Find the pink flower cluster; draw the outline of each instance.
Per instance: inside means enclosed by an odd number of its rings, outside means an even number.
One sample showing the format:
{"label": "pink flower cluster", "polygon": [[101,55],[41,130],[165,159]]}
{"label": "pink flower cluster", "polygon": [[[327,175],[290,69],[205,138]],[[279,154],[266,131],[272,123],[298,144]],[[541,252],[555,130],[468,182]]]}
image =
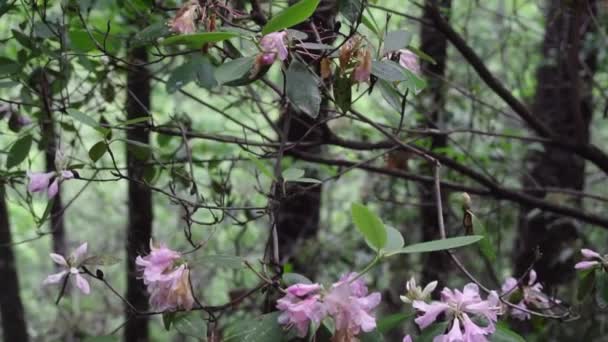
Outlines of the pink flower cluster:
{"label": "pink flower cluster", "polygon": [[[482,342],[487,341],[485,336],[492,334],[495,330],[495,323],[499,314],[501,314],[501,307],[498,296],[493,290],[484,301],[479,294],[479,289],[477,285],[473,283],[469,283],[464,287],[463,291],[444,288],[441,293],[441,300],[429,303],[419,300],[413,301],[413,307],[423,314],[415,319],[416,324],[422,329],[427,327],[437,320],[438,316],[443,313],[449,318],[451,327],[447,333],[434,338],[433,342],[450,342],[454,341],[469,342]],[[481,326],[474,322],[471,318],[483,321],[486,326]],[[405,336],[404,341],[407,341],[409,336]]]}
{"label": "pink flower cluster", "polygon": [[[514,294],[518,289],[521,290],[521,301],[515,305],[524,310],[529,308],[544,309],[549,307],[551,300],[542,292],[543,288],[542,284],[537,282],[537,273],[532,269],[529,274],[529,279],[527,284],[522,284],[518,287],[518,281],[512,277],[507,278],[502,286],[502,296],[508,296]],[[516,319],[525,320],[532,318],[530,314],[524,311],[516,309],[512,309],[509,314]]]}
{"label": "pink flower cluster", "polygon": [[146,257],[138,256],[136,259],[136,264],[142,273],[142,277],[150,296],[149,301],[152,308],[157,311],[170,311],[178,309],[184,309],[189,310],[193,307],[194,299],[191,289],[189,271],[188,265],[184,263],[180,264],[181,254],[168,248],[163,244],[156,248],[150,241],[151,252]]}
{"label": "pink flower cluster", "polygon": [[43,172],[32,172],[28,171],[27,174],[29,178],[28,191],[31,192],[40,192],[46,190],[49,199],[51,199],[59,192],[59,184],[65,180],[70,179],[75,177],[75,175],[72,171],[66,170],[67,160],[61,150],[57,150],[55,157],[55,166],[57,171],[53,171],[45,173]]}
{"label": "pink flower cluster", "polygon": [[289,287],[285,296],[277,301],[277,307],[281,312],[278,319],[280,324],[295,328],[299,337],[305,337],[310,323],[318,324],[328,315],[334,319],[336,330],[336,335],[354,337],[362,331],[367,332],[374,330],[377,325],[373,313],[374,308],[380,303],[381,297],[380,293],[376,292],[369,294],[365,284],[356,273],[351,273],[344,276],[337,282],[332,285],[330,290],[326,292],[320,284],[296,284]]}
{"label": "pink flower cluster", "polygon": [[608,265],[608,258],[599,254],[598,252],[588,249],[581,249],[581,253],[583,256],[584,260],[579,262],[575,265],[575,269],[583,270],[595,268],[600,267],[603,265]]}
{"label": "pink flower cluster", "polygon": [[66,269],[54,274],[49,275],[43,282],[44,285],[61,283],[65,277],[71,277],[74,284],[79,289],[85,294],[90,294],[90,287],[88,282],[85,278],[81,276],[79,269],[82,263],[86,258],[88,244],[85,242],[78,247],[67,259],[63,256],[55,253],[50,253],[50,256],[53,261]]}
{"label": "pink flower cluster", "polygon": [[282,61],[286,60],[288,56],[288,51],[286,43],[287,37],[287,31],[282,31],[280,32],[276,32],[270,33],[262,37],[260,41],[260,48],[262,49],[262,53],[259,55],[257,60],[260,65],[270,65],[274,63],[277,58]]}

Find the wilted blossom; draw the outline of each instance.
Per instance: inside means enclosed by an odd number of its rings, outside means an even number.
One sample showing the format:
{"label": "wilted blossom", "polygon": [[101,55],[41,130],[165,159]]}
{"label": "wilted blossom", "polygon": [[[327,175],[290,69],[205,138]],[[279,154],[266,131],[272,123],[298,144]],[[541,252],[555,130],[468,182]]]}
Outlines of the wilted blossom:
{"label": "wilted blossom", "polygon": [[406,283],[406,294],[400,297],[401,300],[406,303],[411,303],[415,300],[426,301],[430,300],[430,296],[437,286],[438,282],[437,281],[433,281],[427,284],[424,289],[417,285],[414,276]]}
{"label": "wilted blossom", "polygon": [[417,55],[411,51],[407,49],[400,49],[399,52],[399,64],[403,67],[416,74],[420,74],[421,70]]}
{"label": "wilted blossom", "polygon": [[200,18],[201,14],[201,8],[197,0],[192,0],[187,3],[179,9],[174,17],[168,23],[169,28],[173,32],[181,34],[188,34],[193,33],[197,31],[197,22]]}
{"label": "wilted blossom", "polygon": [[181,254],[168,248],[163,243],[157,247],[150,242],[151,251],[146,257],[138,256],[135,261],[138,268],[141,273],[144,282],[147,286],[147,290],[150,295],[149,301],[152,308],[158,311],[163,311],[181,309],[189,310],[193,307],[194,301],[190,284],[190,272],[187,264],[181,262]]}
{"label": "wilted blossom", "polygon": [[87,252],[87,243],[85,242],[78,247],[75,251],[71,253],[68,259],[61,255],[54,253],[50,253],[51,259],[56,263],[64,267],[65,269],[55,274],[49,275],[43,282],[44,285],[61,283],[66,276],[71,277],[74,284],[79,289],[85,294],[90,294],[90,287],[88,281],[83,277],[80,274],[79,268],[84,260]]}
{"label": "wilted blossom", "polygon": [[288,327],[295,326],[298,337],[306,337],[310,322],[317,324],[326,316],[327,312],[326,308],[320,300],[321,296],[320,292],[322,288],[319,284],[296,284],[287,288],[286,295],[277,301],[277,308],[282,312],[278,318],[279,323]]}
{"label": "wilted blossom", "polygon": [[371,54],[370,50],[366,48],[359,51],[357,60],[357,64],[353,72],[353,80],[356,82],[368,82],[371,74],[372,64]]}
{"label": "wilted blossom", "polygon": [[277,58],[282,61],[286,60],[288,56],[288,51],[286,43],[287,35],[287,31],[276,32],[270,33],[262,37],[260,41],[260,45],[262,52],[257,59],[259,64],[264,65],[269,65],[274,63]]}
{"label": "wilted blossom", "polygon": [[[422,330],[435,322],[440,314],[445,313],[446,317],[450,320],[450,328],[447,334],[436,336],[433,341],[438,342],[458,341],[465,342],[480,342],[487,341],[485,336],[492,334],[495,330],[495,323],[501,310],[498,295],[493,291],[489,294],[487,299],[483,301],[479,293],[479,289],[477,285],[473,283],[469,283],[464,287],[463,291],[444,288],[441,293],[441,301],[434,301],[429,303],[419,300],[413,301],[413,307],[423,314],[414,320]],[[471,320],[471,316],[484,322],[485,326],[480,326]]]}
{"label": "wilted blossom", "polygon": [[340,332],[346,336],[356,336],[360,331],[369,332],[375,329],[376,322],[373,311],[379,304],[381,300],[381,295],[377,291],[368,295],[368,290],[363,280],[358,277],[357,273],[351,273],[344,276],[337,282],[333,284],[331,289],[324,299],[328,312],[334,319],[336,327],[336,331]]}
{"label": "wilted blossom", "polygon": [[[529,279],[527,284],[523,284],[518,288],[518,281],[512,277],[507,278],[502,286],[502,295],[510,295],[516,293],[518,297],[522,298],[520,302],[516,304],[518,308],[527,309],[530,307],[538,309],[544,309],[550,307],[550,299],[542,292],[543,288],[542,284],[536,282],[537,278],[537,273],[532,269],[529,274]],[[531,315],[528,313],[521,310],[511,309],[510,315],[516,318],[522,320],[530,319]],[[521,292],[516,291],[521,289]]]}
{"label": "wilted blossom", "polygon": [[584,260],[579,262],[575,265],[575,269],[584,270],[598,267],[604,265],[608,265],[608,258],[599,254],[598,252],[588,249],[581,249],[581,253],[583,256]]}
{"label": "wilted blossom", "polygon": [[329,291],[325,292],[319,284],[296,284],[287,288],[286,295],[277,301],[277,307],[281,312],[278,319],[280,324],[290,327],[295,325],[298,336],[302,337],[306,336],[310,322],[317,324],[328,315],[332,317],[335,323],[336,331],[333,340],[344,341],[350,341],[362,331],[367,332],[374,330],[376,326],[376,322],[373,311],[380,302],[381,297],[379,292],[368,294],[368,290],[362,279],[359,279],[357,273],[351,273],[344,276],[337,282],[332,285]]}
{"label": "wilted blossom", "polygon": [[67,165],[67,160],[61,150],[58,150],[55,155],[55,161],[56,171],[46,172],[32,172],[28,171],[27,174],[29,179],[28,190],[30,192],[38,192],[46,190],[49,199],[53,198],[58,192],[59,188],[59,184],[65,180],[73,178],[75,176],[73,172],[65,169]]}

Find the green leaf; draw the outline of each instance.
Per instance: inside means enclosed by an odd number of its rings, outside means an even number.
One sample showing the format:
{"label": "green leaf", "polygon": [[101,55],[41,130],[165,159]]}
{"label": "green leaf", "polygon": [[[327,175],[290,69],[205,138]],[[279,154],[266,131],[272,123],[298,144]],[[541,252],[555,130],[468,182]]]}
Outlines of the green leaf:
{"label": "green leaf", "polygon": [[283,282],[288,286],[289,286],[300,283],[305,284],[312,284],[312,281],[303,275],[295,273],[284,273],[282,276]]}
{"label": "green leaf", "polygon": [[308,19],[313,14],[320,2],[320,0],[302,0],[297,3],[285,9],[270,19],[264,27],[262,31],[264,35],[294,26]]}
{"label": "green leaf", "polygon": [[34,48],[33,44],[33,40],[28,36],[21,32],[14,29],[10,31],[13,33],[13,37],[24,47],[30,49],[30,50]]}
{"label": "green leaf", "polygon": [[577,298],[580,302],[591,293],[595,285],[595,280],[596,270],[592,269],[581,272],[580,280],[579,280],[577,292]]}
{"label": "green leaf", "polygon": [[193,58],[193,62],[198,64],[194,71],[196,76],[195,81],[197,84],[199,86],[206,89],[211,89],[218,85],[218,82],[215,77],[215,68],[207,56],[198,56]]}
{"label": "green leaf", "polygon": [[295,181],[301,178],[305,175],[305,171],[301,169],[292,167],[287,169],[282,172],[282,176],[285,181]]}
{"label": "green leaf", "polygon": [[314,118],[318,115],[320,109],[321,99],[321,95],[318,86],[317,78],[311,74],[305,65],[297,61],[293,61],[290,65],[286,73],[286,94],[292,105],[299,110]]}
{"label": "green leaf", "polygon": [[175,318],[176,313],[174,312],[166,312],[162,314],[162,319],[164,328],[168,331],[169,331],[173,322]]}
{"label": "green leaf", "polygon": [[209,267],[211,264],[217,267],[227,268],[234,269],[238,269],[243,268],[244,264],[243,262],[243,258],[237,256],[227,255],[206,255],[195,259],[193,265],[196,266]]}
{"label": "green leaf", "polygon": [[143,161],[148,159],[152,153],[151,146],[142,142],[137,141],[133,140],[125,139],[124,140],[127,144],[127,149],[138,159]]}
{"label": "green leaf", "polygon": [[93,162],[95,162],[101,158],[107,151],[107,145],[105,141],[100,141],[95,144],[89,149],[88,154],[90,158]]}
{"label": "green leaf", "polygon": [[21,65],[18,63],[8,58],[4,57],[0,57],[0,76],[5,76],[13,74],[19,72],[21,69]]}
{"label": "green leaf", "polygon": [[396,82],[408,80],[405,73],[405,68],[398,64],[392,61],[388,60],[384,60],[380,61],[372,61],[372,74],[383,80],[391,82]]}
{"label": "green leaf", "polygon": [[382,96],[386,101],[393,109],[399,113],[401,113],[402,107],[402,96],[392,84],[384,80],[380,80],[376,83],[379,88]]}
{"label": "green leaf", "polygon": [[173,321],[173,326],[177,331],[186,336],[192,337],[196,338],[200,340],[207,340],[207,323],[202,316],[200,312],[193,311],[195,312],[183,313],[177,313]]}
{"label": "green leaf", "polygon": [[404,48],[408,46],[412,39],[412,35],[410,32],[403,30],[393,31],[387,32],[384,38],[384,42],[383,53],[385,55],[391,52],[399,50]]}
{"label": "green leaf", "polygon": [[595,298],[598,305],[602,310],[608,307],[608,272],[601,272],[597,272],[595,286],[596,290],[595,294]]}
{"label": "green leaf", "polygon": [[242,80],[243,78],[249,79],[254,65],[255,57],[241,57],[224,63],[215,69],[215,77],[219,84],[226,84],[230,85],[229,83]]}
{"label": "green leaf", "polygon": [[168,45],[183,44],[188,45],[194,48],[200,47],[206,43],[214,43],[223,41],[232,38],[240,36],[235,32],[228,32],[217,31],[213,32],[204,32],[191,34],[172,36],[167,38],[162,41],[162,45]]}
{"label": "green leaf", "polygon": [[358,203],[353,203],[351,206],[351,213],[354,224],[373,249],[380,250],[385,246],[387,239],[387,232],[381,219],[373,213],[370,209],[363,205]]}
{"label": "green leaf", "polygon": [[441,323],[436,323],[424,329],[419,336],[415,339],[416,341],[417,342],[432,342],[435,337],[439,335],[443,334],[448,326],[448,322],[439,322]]}
{"label": "green leaf", "polygon": [[473,236],[465,236],[436,240],[420,243],[410,245],[387,255],[401,254],[418,253],[422,253],[446,250],[451,249],[462,247],[475,243],[483,239],[483,236],[471,235]]}
{"label": "green leaf", "polygon": [[497,256],[496,251],[491,241],[490,241],[488,233],[481,221],[475,215],[471,213],[473,229],[474,234],[484,236],[484,237],[479,243],[479,249],[482,254],[491,262],[495,261]]}
{"label": "green leaf", "polygon": [[143,116],[141,117],[140,117],[128,120],[121,122],[116,126],[127,126],[134,125],[140,123],[149,121],[152,118],[149,116]]}
{"label": "green leaf", "polygon": [[402,312],[383,317],[377,320],[377,330],[382,333],[384,333],[403,325],[402,323],[411,318],[415,316],[415,313],[406,313]]}
{"label": "green leaf", "polygon": [[387,238],[386,245],[381,249],[387,254],[389,254],[400,249],[404,246],[405,242],[403,236],[398,230],[394,228],[389,226],[385,226]]}
{"label": "green leaf", "polygon": [[[113,36],[109,35],[106,37],[103,33],[92,31],[90,35],[85,29],[73,29],[68,32],[69,41],[72,49],[79,52],[88,52],[97,49],[96,41],[98,45],[113,53],[118,50],[121,42]],[[94,40],[90,38],[91,36],[95,39]],[[105,48],[104,45],[104,39],[105,41]]]}
{"label": "green leaf", "polygon": [[21,137],[13,144],[9,150],[6,161],[6,168],[9,169],[13,167],[18,165],[26,159],[29,153],[32,144],[33,138],[31,135],[27,134],[27,135]]}
{"label": "green leaf", "polygon": [[108,129],[100,126],[100,124],[91,117],[90,116],[75,109],[71,108],[70,108],[68,109],[67,110],[67,114],[71,116],[74,119],[86,125],[94,128],[98,131],[105,135],[111,131]]}
{"label": "green leaf", "polygon": [[384,338],[381,333],[377,330],[373,330],[373,331],[365,333],[365,332],[360,334],[359,339],[360,342],[384,342]]}
{"label": "green leaf", "polygon": [[489,340],[492,342],[527,342],[524,338],[515,332],[511,330],[504,324],[500,323],[496,325],[496,331],[490,336]]}
{"label": "green leaf", "polygon": [[275,179],[273,172],[268,168],[264,162],[256,157],[252,154],[251,153],[248,157],[255,165],[258,170],[271,179]]}
{"label": "green leaf", "polygon": [[349,76],[343,75],[338,75],[335,79],[333,87],[333,93],[336,104],[344,113],[348,112],[350,109],[352,101],[352,91],[351,80]]}
{"label": "green leaf", "polygon": [[278,320],[279,312],[274,312],[272,313],[266,314],[252,320],[239,320],[227,327],[224,332],[224,342],[280,342],[286,340],[282,326],[279,325]]}

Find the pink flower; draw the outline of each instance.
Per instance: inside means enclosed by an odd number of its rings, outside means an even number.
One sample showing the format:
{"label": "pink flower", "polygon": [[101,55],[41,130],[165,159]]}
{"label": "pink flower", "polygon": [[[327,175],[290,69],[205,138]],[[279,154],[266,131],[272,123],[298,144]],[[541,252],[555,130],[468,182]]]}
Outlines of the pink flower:
{"label": "pink flower", "polygon": [[420,66],[417,55],[407,49],[400,49],[399,52],[399,64],[403,67],[416,74],[419,75],[421,71]]}
{"label": "pink flower", "polygon": [[187,3],[177,11],[175,17],[171,19],[168,23],[169,28],[173,32],[181,34],[189,34],[193,33],[197,31],[197,21],[201,15],[201,10],[200,6],[197,1],[194,0]]}
{"label": "pink flower", "polygon": [[286,60],[288,56],[288,51],[287,47],[285,43],[287,36],[287,31],[282,31],[280,32],[276,32],[270,33],[262,37],[260,41],[260,46],[262,50],[262,55],[258,60],[260,64],[265,65],[269,65],[273,63],[277,58],[282,61]]}
{"label": "pink flower", "polygon": [[55,157],[55,166],[57,171],[44,173],[42,172],[32,172],[28,171],[27,174],[29,178],[28,191],[31,192],[39,192],[47,190],[48,199],[52,199],[59,192],[59,184],[65,180],[74,178],[75,174],[71,171],[65,169],[67,165],[67,161],[62,150],[57,150]]}
{"label": "pink flower", "polygon": [[413,342],[413,341],[410,335],[409,334],[405,336],[404,337],[402,341],[403,342]]}
{"label": "pink flower", "polygon": [[327,313],[325,306],[320,301],[320,294],[321,286],[318,284],[296,284],[287,288],[286,295],[277,301],[277,308],[282,312],[278,318],[279,324],[296,327],[298,337],[306,337],[310,321],[318,325]]}
{"label": "pink flower", "polygon": [[368,291],[362,279],[358,278],[356,273],[351,273],[342,277],[337,283],[333,284],[331,290],[324,299],[327,306],[328,313],[333,317],[336,325],[336,331],[340,331],[347,336],[356,336],[360,331],[369,332],[375,329],[376,323],[373,313],[374,308],[380,303],[381,297],[380,293],[376,292],[368,295]]}
{"label": "pink flower", "polygon": [[149,301],[152,308],[157,311],[173,311],[179,309],[191,310],[195,302],[191,289],[189,275],[189,270],[184,263],[181,266],[165,275],[162,281],[155,281],[148,284],[147,289],[150,295]]}
{"label": "pink flower", "polygon": [[[537,273],[532,269],[529,274],[529,279],[527,285],[521,285],[520,287],[522,300],[515,305],[522,309],[528,309],[529,306],[539,309],[546,309],[550,304],[550,299],[542,292],[543,288],[542,284],[536,282],[537,278]],[[518,289],[518,283],[516,279],[512,277],[508,277],[505,281],[501,289],[504,296],[512,293]],[[515,318],[522,320],[530,319],[530,314],[522,310],[512,309],[511,310],[510,314]]]}
{"label": "pink flower", "polygon": [[353,72],[353,80],[357,82],[368,82],[370,78],[372,66],[371,53],[369,49],[362,49],[359,53],[357,64]]}
{"label": "pink flower", "polygon": [[[429,304],[419,300],[413,301],[413,307],[423,314],[414,320],[422,330],[434,322],[441,313],[445,313],[448,319],[452,320],[452,327],[447,334],[435,337],[434,342],[461,341],[486,341],[485,335],[493,333],[495,329],[494,325],[500,312],[500,307],[498,295],[492,291],[486,300],[482,300],[479,294],[479,290],[476,284],[470,283],[465,286],[462,292],[458,290],[452,290],[448,288],[444,288],[441,294],[441,301],[434,301]],[[470,315],[483,318],[487,322],[487,326],[483,327],[478,326],[470,319]]]}
{"label": "pink flower", "polygon": [[594,268],[600,265],[608,265],[608,258],[599,254],[598,252],[588,249],[581,249],[581,253],[586,260],[584,260],[574,265],[575,269],[584,270]]}
{"label": "pink flower", "polygon": [[135,262],[140,271],[142,271],[144,283],[148,284],[153,282],[167,280],[171,277],[171,273],[164,272],[173,267],[175,261],[181,258],[181,254],[166,247],[166,245],[161,243],[157,249],[150,240],[150,245],[151,253],[144,257],[138,256]]}
{"label": "pink flower", "polygon": [[83,261],[85,260],[85,256],[87,252],[87,243],[85,242],[78,247],[70,256],[67,260],[61,255],[54,253],[50,254],[51,259],[56,263],[64,267],[65,270],[48,276],[43,282],[44,285],[49,284],[56,284],[61,282],[67,276],[71,276],[75,286],[81,290],[85,294],[90,294],[90,287],[88,281],[79,274],[81,273],[78,269]]}

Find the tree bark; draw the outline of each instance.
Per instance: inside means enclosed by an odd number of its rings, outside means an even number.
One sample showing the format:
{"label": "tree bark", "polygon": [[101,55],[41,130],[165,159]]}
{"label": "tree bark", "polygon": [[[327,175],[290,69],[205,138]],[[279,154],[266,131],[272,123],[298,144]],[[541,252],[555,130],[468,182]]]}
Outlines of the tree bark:
{"label": "tree bark", "polygon": [[[435,65],[425,60],[421,61],[421,68],[428,81],[428,88],[422,96],[424,108],[429,108],[428,116],[424,119],[423,126],[429,128],[443,129],[447,119],[444,110],[446,99],[446,92],[445,85],[442,79],[445,75],[447,56],[447,38],[433,26],[423,23],[421,27],[421,49],[435,60]],[[422,239],[426,241],[440,238],[434,185],[429,183],[421,183],[419,196],[421,205],[419,214],[421,219]],[[445,253],[436,252],[424,254],[423,259],[422,283],[424,284],[437,279],[441,284],[445,284],[450,263],[449,257]],[[439,1],[427,0],[423,13],[423,22],[432,22],[430,5],[436,4],[441,7],[447,21],[449,17],[449,11],[451,7],[451,0],[443,0]],[[447,147],[447,135],[432,135],[431,140],[431,150]],[[432,177],[433,169],[429,166],[425,165],[425,173]],[[445,190],[442,195],[442,202],[446,196]]]}
{"label": "tree bark", "polygon": [[[551,0],[547,2],[546,27],[542,49],[543,61],[537,70],[537,89],[532,109],[535,116],[566,142],[585,144],[589,142],[589,126],[592,116],[591,80],[595,69],[596,50],[582,50],[582,40],[593,30],[589,13],[595,13],[595,2]],[[571,278],[574,273],[572,257],[563,257],[562,252],[578,238],[577,222],[559,215],[543,212],[531,207],[524,207],[520,209],[519,238],[515,245],[516,255],[516,274],[520,275],[534,262],[536,248],[542,254],[534,267],[542,281],[550,288]],[[542,198],[547,196],[540,188],[549,187],[583,191],[585,182],[585,161],[578,156],[547,144],[542,152],[530,151],[526,158],[529,173],[522,180],[524,187],[531,189],[528,194]],[[581,207],[581,199],[572,199],[572,205]]]}
{"label": "tree bark", "polygon": [[25,318],[25,314],[19,291],[19,283],[14,254],[13,252],[8,209],[6,202],[4,185],[0,182],[0,284],[0,315],[2,322],[3,341],[21,341],[26,342],[29,340]]}
{"label": "tree bark", "polygon": [[[43,140],[45,144],[45,162],[46,172],[52,172],[56,171],[55,160],[55,154],[60,147],[57,142],[57,137],[55,129],[55,124],[53,119],[52,104],[52,97],[50,89],[50,84],[46,72],[43,68],[40,88],[41,102],[43,106],[44,117],[41,121],[41,129]],[[54,198],[50,213],[52,240],[52,248],[53,252],[62,255],[66,255],[66,240],[61,191],[59,190]],[[52,263],[56,267],[61,267],[54,263]]]}
{"label": "tree bark", "polygon": [[[321,185],[312,187],[310,183],[288,182],[283,196],[279,185],[275,194],[278,200],[278,205],[275,211],[275,217],[279,248],[279,254],[282,261],[290,260],[297,271],[305,274],[314,272],[314,266],[309,263],[292,258],[296,254],[297,248],[303,241],[314,238],[317,234],[319,229],[319,220],[322,189]],[[288,108],[281,116],[277,124],[278,128],[286,133],[287,141],[300,141],[304,142],[321,140],[327,128],[325,124],[320,123],[327,115],[327,100],[323,98],[319,115],[315,118],[299,113],[292,108]],[[338,7],[338,0],[322,0],[311,18],[314,28],[308,21],[293,28],[308,33],[310,42],[317,42],[315,29],[324,44],[331,44]],[[320,146],[312,148],[294,148],[297,151],[319,154],[321,151]],[[309,64],[313,69],[318,71],[320,67],[318,61],[313,64]],[[306,62],[313,63],[311,59],[306,56],[301,56]],[[314,170],[307,170],[307,176],[313,177]]]}
{"label": "tree bark", "polygon": [[[128,187],[128,225],[126,249],[127,257],[127,289],[126,298],[138,311],[146,311],[148,307],[148,298],[145,286],[138,276],[135,264],[136,256],[150,253],[149,244],[151,238],[153,215],[151,188],[142,183],[145,168],[146,158],[137,155],[133,148],[127,146],[127,158],[129,182]],[[131,67],[127,72],[127,97],[126,104],[127,120],[147,115],[150,107],[150,78],[149,71],[144,67]],[[133,313],[126,307],[126,313],[128,321],[125,327],[124,342],[144,342],[149,340],[148,325],[148,317],[132,317]],[[127,139],[145,144],[149,144],[149,129],[143,125],[138,125],[127,131]],[[143,47],[132,49],[129,53],[129,59],[136,64],[147,62],[148,58],[146,49]]]}

